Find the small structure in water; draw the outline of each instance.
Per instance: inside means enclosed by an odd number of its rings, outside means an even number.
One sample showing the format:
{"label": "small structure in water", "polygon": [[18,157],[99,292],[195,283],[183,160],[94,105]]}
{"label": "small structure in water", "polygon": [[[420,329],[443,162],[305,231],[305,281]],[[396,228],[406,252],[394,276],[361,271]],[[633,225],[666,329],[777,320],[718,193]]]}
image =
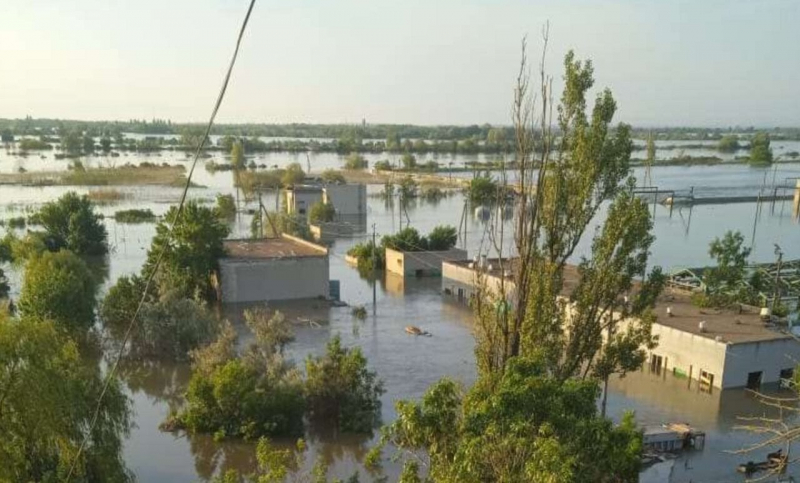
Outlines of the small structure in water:
{"label": "small structure in water", "polygon": [[411,326],[406,326],[405,329],[406,333],[411,334],[409,335],[426,336],[430,336],[433,335],[428,332],[429,331],[424,331],[417,326],[413,326],[409,325]]}
{"label": "small structure in water", "polygon": [[643,439],[643,444],[646,450],[661,452],[674,452],[689,449],[703,450],[705,439],[705,433],[695,429],[684,423],[670,423],[658,426],[648,426],[644,428]]}
{"label": "small structure in water", "polygon": [[771,471],[785,469],[788,463],[788,454],[783,453],[782,449],[777,450],[779,451],[768,453],[766,461],[758,462],[749,461],[749,462],[738,465],[737,471],[748,476],[760,471]]}

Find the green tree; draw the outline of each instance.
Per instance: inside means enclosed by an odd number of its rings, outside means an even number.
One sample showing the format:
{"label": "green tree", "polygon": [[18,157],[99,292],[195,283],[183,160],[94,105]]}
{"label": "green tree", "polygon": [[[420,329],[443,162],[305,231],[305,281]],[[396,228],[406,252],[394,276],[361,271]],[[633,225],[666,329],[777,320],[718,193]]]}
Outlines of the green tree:
{"label": "green tree", "polygon": [[756,165],[770,165],[773,160],[773,154],[770,145],[771,140],[769,134],[764,132],[758,132],[753,137],[750,143],[750,163]]}
{"label": "green tree", "polygon": [[229,229],[219,218],[215,210],[201,205],[194,201],[190,201],[185,204],[177,224],[172,226],[178,212],[176,206],[170,209],[156,227],[156,234],[152,241],[141,276],[146,279],[154,268],[160,253],[164,251],[161,267],[155,277],[159,294],[171,293],[181,297],[192,298],[196,300],[211,300],[216,296],[211,283],[212,274],[218,270],[218,259],[224,255],[223,240],[229,235]]}
{"label": "green tree", "polygon": [[245,164],[244,149],[240,141],[233,141],[230,149],[231,153],[231,163],[234,169],[239,170],[245,169]]}
{"label": "green tree", "polygon": [[61,148],[63,152],[70,156],[77,156],[81,154],[82,144],[81,133],[75,130],[71,130],[61,134]]}
{"label": "green tree", "polygon": [[94,140],[89,134],[85,134],[82,140],[82,149],[84,154],[89,154],[93,153],[95,149],[95,145]]}
{"label": "green tree", "polygon": [[290,340],[286,335],[288,322],[279,313],[270,318],[256,314],[246,315],[246,320],[255,337],[255,341],[249,346],[241,357],[235,357],[235,337],[231,337],[231,330],[224,330],[216,342],[193,353],[193,372],[186,395],[186,407],[167,425],[185,428],[191,432],[214,433],[215,438],[239,437],[253,440],[262,436],[296,434],[302,431],[305,406],[302,391],[302,382],[299,372],[286,362],[281,354],[283,346]]}
{"label": "green tree", "polygon": [[305,178],[305,174],[302,167],[299,163],[290,163],[286,168],[283,173],[281,177],[281,184],[285,187],[292,186],[298,184],[302,184]]}
{"label": "green tree", "polygon": [[498,201],[498,196],[501,190],[497,182],[488,174],[484,176],[477,176],[470,180],[468,187],[466,189],[468,198],[471,203],[481,205],[489,205]]}
{"label": "green tree", "polygon": [[368,168],[368,163],[366,159],[360,154],[354,152],[347,156],[345,162],[344,169],[349,170],[362,170]]}
{"label": "green tree", "polygon": [[653,185],[652,174],[652,168],[656,161],[656,146],[654,138],[652,132],[649,132],[646,147],[647,153],[645,161],[645,172],[643,184],[647,187]]}
{"label": "green tree", "polygon": [[402,165],[404,169],[409,170],[414,170],[417,166],[417,162],[416,157],[412,154],[407,152],[402,155],[401,160]]}
{"label": "green tree", "polygon": [[23,317],[28,317],[51,320],[72,334],[77,335],[91,328],[94,322],[94,310],[96,303],[96,285],[93,275],[87,266],[79,257],[68,251],[46,252],[32,258],[27,262],[22,289],[19,300],[19,310]]}
{"label": "green tree", "polygon": [[709,256],[716,262],[715,266],[710,267],[703,271],[702,278],[705,285],[705,292],[693,295],[693,301],[700,306],[724,307],[738,303],[760,303],[752,279],[750,285],[745,283],[746,269],[751,248],[744,246],[744,236],[739,232],[727,231],[721,239],[717,237],[709,245]]}
{"label": "green tree", "polygon": [[457,231],[455,227],[447,225],[439,225],[432,230],[427,237],[427,245],[429,250],[441,250],[439,251],[448,250],[456,245],[458,237]]}
{"label": "green tree", "polygon": [[335,217],[335,210],[332,203],[317,202],[310,207],[309,214],[309,221],[312,223],[320,223],[333,221]]}
{"label": "green tree", "polygon": [[734,152],[741,148],[740,147],[738,136],[734,134],[728,134],[722,136],[718,142],[717,149],[722,152]]}
{"label": "green tree", "polygon": [[0,269],[0,300],[7,299],[10,291],[10,288],[7,277],[2,269]]}
{"label": "green tree", "polygon": [[382,384],[375,372],[368,369],[366,360],[359,347],[349,348],[342,347],[338,334],[328,342],[325,355],[321,357],[309,356],[306,360],[306,373],[305,394],[312,417],[335,422],[341,431],[369,432],[378,424],[380,416],[380,395],[384,392]]}
{"label": "green tree", "polygon": [[75,466],[72,481],[86,483],[104,481],[133,482],[133,477],[124,464],[122,456],[122,440],[130,430],[130,413],[127,399],[122,392],[118,381],[113,379],[104,395],[95,427],[80,458],[76,460],[77,452],[91,419],[103,385],[103,380],[98,369],[80,358],[77,345],[57,329],[53,323],[28,316],[13,320],[0,315],[0,368],[0,421],[0,481],[64,481],[71,466]]}
{"label": "green tree", "polygon": [[434,482],[528,481],[579,482],[638,482],[642,437],[629,415],[618,428],[597,414],[597,385],[590,381],[570,381],[564,384],[547,375],[546,364],[542,359],[514,358],[509,364],[507,370],[493,386],[480,381],[465,396],[455,382],[445,379],[430,387],[420,402],[400,401],[396,403],[397,419],[384,430],[382,444],[391,444],[410,460],[409,455],[423,453],[423,461],[429,469],[428,479]]}
{"label": "green tree", "polygon": [[100,144],[102,151],[107,153],[111,150],[112,144],[112,140],[107,136],[105,136],[100,139]]}
{"label": "green tree", "polygon": [[[142,306],[137,319],[136,330],[132,332],[125,356],[135,360],[188,361],[191,351],[212,341],[218,332],[218,322],[212,313],[200,304],[190,299],[173,298],[151,302],[145,302]],[[128,311],[124,317],[109,317],[106,324],[115,340],[120,342],[132,319],[133,312]],[[136,307],[130,307],[135,311]],[[131,301],[136,299],[125,299]]]}
{"label": "green tree", "polygon": [[235,217],[237,210],[235,202],[233,195],[228,194],[226,195],[219,194],[216,198],[216,205],[215,209],[220,218],[224,220],[231,220]]}
{"label": "green tree", "polygon": [[94,211],[93,206],[87,195],[80,196],[74,192],[68,192],[56,201],[45,204],[35,216],[37,221],[45,230],[44,240],[49,250],[56,251],[63,249],[67,249],[79,255],[105,255],[108,251],[106,229],[102,222],[102,217]]}
{"label": "green tree", "polygon": [[324,182],[329,183],[343,184],[347,182],[343,174],[336,170],[331,169],[327,169],[322,172],[321,178]]}

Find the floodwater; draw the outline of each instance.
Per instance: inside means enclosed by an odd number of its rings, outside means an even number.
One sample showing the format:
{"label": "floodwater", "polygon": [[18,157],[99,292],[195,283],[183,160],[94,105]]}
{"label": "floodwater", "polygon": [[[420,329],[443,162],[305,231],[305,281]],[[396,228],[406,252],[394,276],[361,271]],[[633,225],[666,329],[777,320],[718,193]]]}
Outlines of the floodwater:
{"label": "floodwater", "polygon": [[[349,239],[340,239],[331,247],[330,274],[341,283],[341,299],[352,305],[366,305],[370,314],[365,321],[354,320],[348,307],[332,308],[314,303],[274,305],[296,321],[296,340],[288,350],[299,364],[308,353],[320,353],[329,337],[338,333],[346,345],[359,345],[385,384],[382,415],[384,423],[394,419],[394,400],[420,397],[428,386],[445,375],[468,385],[476,378],[469,310],[441,299],[439,278],[404,280],[389,276],[377,284],[375,315],[372,314],[372,285],[342,260],[347,249],[372,233],[364,233]],[[641,372],[611,383],[608,413],[617,420],[626,410],[634,410],[642,423],[685,421],[707,432],[706,449],[654,467],[642,474],[642,481],[740,481],[735,464],[762,457],[765,451],[746,457],[724,453],[755,441],[754,436],[733,429],[739,415],[760,414],[765,411],[742,390],[700,392],[683,380]],[[125,460],[141,481],[189,482],[208,479],[217,471],[234,468],[249,472],[254,466],[253,445],[239,442],[214,443],[212,438],[159,432],[157,426],[167,415],[171,404],[179,404],[190,374],[185,363],[129,366],[122,372],[134,407],[136,425],[125,445]],[[786,259],[800,258],[800,225],[792,218],[790,202],[762,205],[758,218],[755,203],[674,208],[655,206],[655,241],[650,262],[669,269],[708,264],[707,243],[727,230],[740,230],[754,247],[752,259],[759,262],[773,261],[776,242],[784,249]],[[686,189],[690,186],[727,188],[767,184],[800,174],[800,164],[780,164],[776,170],[751,168],[745,165],[653,168],[653,179],[660,189]],[[349,477],[375,440],[367,436],[337,435],[323,428],[313,428],[308,432],[309,466],[318,455],[331,464],[331,475]],[[154,224],[124,225],[106,217],[112,252],[109,258],[107,288],[121,275],[139,271],[154,231]],[[85,193],[96,188],[0,186],[0,219],[20,215],[71,190]],[[180,189],[159,187],[114,187],[128,196],[123,201],[98,207],[107,216],[122,208],[148,208],[161,215],[179,198]],[[465,204],[462,195],[455,194],[434,204],[419,202],[407,211],[412,224],[424,234],[438,224],[458,225]],[[211,204],[218,193],[234,193],[231,172],[210,173],[198,165],[195,181],[205,187],[190,190],[191,197]],[[374,222],[378,236],[396,231],[399,223],[398,212],[376,196],[368,197],[368,231]],[[20,159],[0,152],[1,171],[65,169],[66,162],[52,159],[52,153]],[[469,213],[466,244],[471,256],[486,248],[485,225]],[[116,163],[150,161],[184,164],[183,154],[171,154],[159,157],[132,155],[115,158],[90,158],[89,163]],[[244,306],[226,306],[222,313],[247,337],[241,318]],[[319,154],[311,158],[313,169],[340,166],[339,156]],[[232,224],[233,236],[248,237],[250,216],[241,213]],[[305,159],[286,154],[264,155],[264,164],[305,163]],[[402,329],[411,323],[433,333],[432,337],[410,337]],[[10,276],[15,296],[19,288],[20,274],[9,267],[2,267]],[[576,258],[588,252],[589,235],[577,250]],[[391,480],[398,470],[389,462],[384,466]],[[267,207],[275,203],[275,195],[263,198]],[[377,195],[381,187],[369,186],[370,195]],[[318,324],[302,323],[310,318]],[[596,224],[586,232],[591,235]]]}

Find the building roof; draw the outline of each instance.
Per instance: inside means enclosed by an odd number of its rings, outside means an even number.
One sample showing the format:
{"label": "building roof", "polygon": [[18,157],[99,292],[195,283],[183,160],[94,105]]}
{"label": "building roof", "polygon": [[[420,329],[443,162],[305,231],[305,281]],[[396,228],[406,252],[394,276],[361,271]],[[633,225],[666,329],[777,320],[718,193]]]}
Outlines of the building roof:
{"label": "building roof", "polygon": [[[792,338],[788,333],[780,331],[772,324],[763,322],[757,308],[742,306],[742,311],[727,309],[700,308],[692,303],[690,293],[684,290],[666,287],[659,297],[654,308],[658,324],[667,327],[715,340],[719,337],[719,342],[731,344],[750,343]],[[578,284],[579,274],[576,265],[566,265],[564,272],[564,289],[561,294],[568,297]],[[500,276],[499,259],[488,259],[486,262],[490,269],[488,273],[492,276]],[[515,259],[506,260],[506,277],[512,279],[511,271],[516,264]],[[443,262],[467,268],[474,262],[470,260]],[[700,322],[704,322],[704,329],[700,331]],[[667,307],[670,308],[671,316],[667,315]]]}
{"label": "building roof", "polygon": [[320,257],[327,257],[327,249],[318,245],[293,237],[285,235],[278,238],[224,240],[224,246],[226,253],[225,259],[260,260],[291,258]]}
{"label": "building roof", "polygon": [[321,186],[317,185],[299,184],[295,184],[297,185],[290,186],[286,188],[287,191],[302,192],[322,192],[323,188]]}

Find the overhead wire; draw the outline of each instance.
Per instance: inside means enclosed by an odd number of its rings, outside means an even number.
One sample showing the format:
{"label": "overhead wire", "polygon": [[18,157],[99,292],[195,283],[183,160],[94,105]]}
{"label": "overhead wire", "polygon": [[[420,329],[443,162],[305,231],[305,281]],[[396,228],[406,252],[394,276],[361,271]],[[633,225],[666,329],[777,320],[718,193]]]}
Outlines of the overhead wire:
{"label": "overhead wire", "polygon": [[98,399],[88,428],[71,464],[65,481],[69,483],[97,423],[102,406],[102,402],[115,376],[124,354],[125,348],[135,327],[138,316],[144,304],[155,276],[158,271],[176,226],[180,219],[191,184],[191,180],[201,153],[208,139],[216,117],[225,95],[240,48],[242,40],[256,0],[251,0],[239,31],[234,49],[221,87],[202,139],[196,149],[190,170],[189,170],[179,204],[167,235],[167,243],[164,244],[148,277],[141,297],[124,335],[116,357],[108,372]]}

